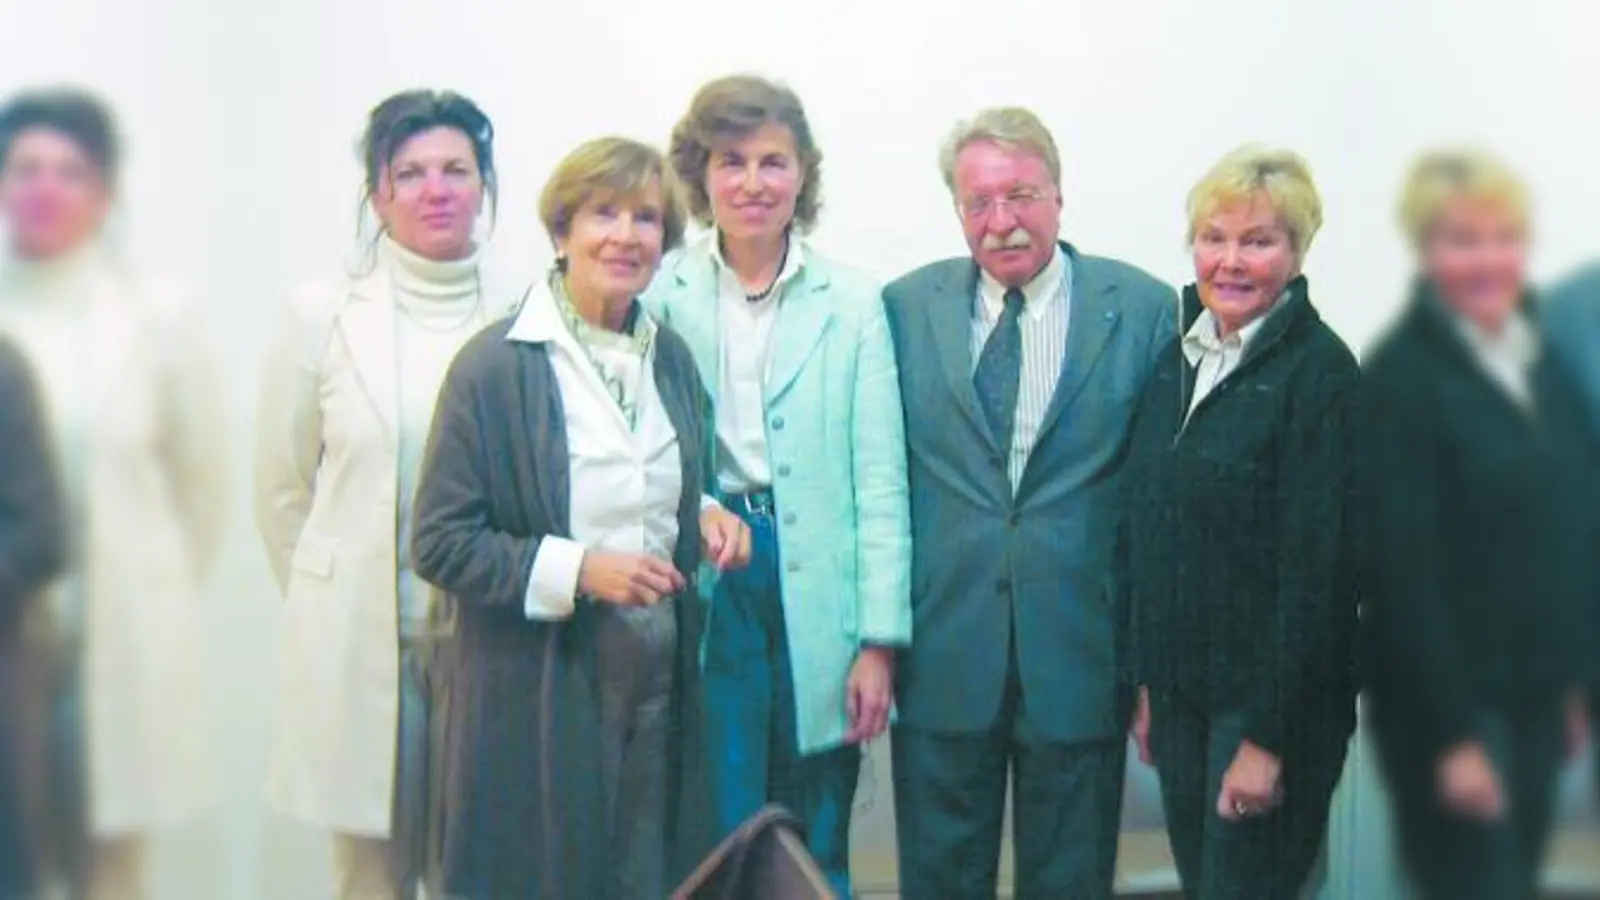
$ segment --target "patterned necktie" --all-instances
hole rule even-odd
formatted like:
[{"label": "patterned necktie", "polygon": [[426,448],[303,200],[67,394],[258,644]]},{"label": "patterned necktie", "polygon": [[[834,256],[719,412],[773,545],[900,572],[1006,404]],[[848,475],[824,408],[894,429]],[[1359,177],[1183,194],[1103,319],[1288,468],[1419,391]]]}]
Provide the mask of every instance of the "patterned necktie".
[{"label": "patterned necktie", "polygon": [[1009,288],[1004,295],[1004,308],[995,327],[984,344],[974,375],[974,385],[992,432],[1004,455],[1009,456],[1021,376],[1022,346],[1019,318],[1024,306],[1024,295],[1019,288]]}]

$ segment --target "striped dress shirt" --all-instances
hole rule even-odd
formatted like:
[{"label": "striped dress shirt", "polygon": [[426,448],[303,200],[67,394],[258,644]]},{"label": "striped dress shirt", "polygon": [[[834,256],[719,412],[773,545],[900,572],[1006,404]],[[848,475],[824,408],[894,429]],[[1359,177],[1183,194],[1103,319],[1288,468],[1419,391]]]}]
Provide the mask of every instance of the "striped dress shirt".
[{"label": "striped dress shirt", "polygon": [[[1018,487],[1042,423],[1060,378],[1066,351],[1072,284],[1071,266],[1064,252],[1058,247],[1050,263],[1032,280],[1022,287],[1026,304],[1019,321],[1022,341],[1022,366],[1012,444],[1006,469],[1014,492]],[[1005,287],[985,272],[980,275],[972,322],[971,365],[974,373],[984,345],[995,327],[1004,308]]]}]

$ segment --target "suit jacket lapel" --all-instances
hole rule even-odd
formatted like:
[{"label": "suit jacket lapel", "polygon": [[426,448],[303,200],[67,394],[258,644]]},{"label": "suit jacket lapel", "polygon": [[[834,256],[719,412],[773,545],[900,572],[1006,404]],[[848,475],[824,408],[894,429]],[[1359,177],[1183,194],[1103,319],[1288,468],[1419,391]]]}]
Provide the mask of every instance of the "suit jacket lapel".
[{"label": "suit jacket lapel", "polygon": [[392,445],[398,446],[397,412],[398,398],[396,366],[394,306],[390,278],[381,265],[372,273],[356,281],[351,288],[351,296],[339,314],[339,327],[354,365],[356,377]]},{"label": "suit jacket lapel", "polygon": [[980,408],[972,378],[973,357],[972,350],[972,317],[977,287],[978,271],[975,263],[963,268],[964,276],[938,284],[936,292],[923,307],[928,317],[928,324],[950,388],[955,397],[957,406],[993,451],[999,452],[998,442]]},{"label": "suit jacket lapel", "polygon": [[1040,427],[1035,446],[1041,444],[1067,408],[1084,389],[1096,364],[1120,323],[1120,313],[1114,302],[1115,284],[1102,278],[1092,262],[1086,262],[1070,245],[1062,244],[1073,271],[1067,341],[1060,377]]},{"label": "suit jacket lapel", "polygon": [[829,278],[812,263],[808,263],[795,283],[779,298],[769,351],[769,362],[766,396],[768,404],[777,401],[794,383],[806,362],[820,343],[833,318],[832,309],[823,295],[829,283]]}]

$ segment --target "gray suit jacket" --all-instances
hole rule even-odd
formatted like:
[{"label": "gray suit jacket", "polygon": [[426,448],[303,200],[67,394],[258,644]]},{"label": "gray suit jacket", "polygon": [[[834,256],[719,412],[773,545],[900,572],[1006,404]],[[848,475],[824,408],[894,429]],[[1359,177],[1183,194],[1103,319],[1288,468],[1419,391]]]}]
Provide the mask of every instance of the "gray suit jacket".
[{"label": "gray suit jacket", "polygon": [[900,722],[915,727],[948,732],[975,732],[991,726],[1000,712],[1013,633],[1019,676],[1030,722],[1046,739],[1063,742],[1115,737],[1126,726],[1118,695],[1117,620],[1110,583],[1125,435],[1133,407],[1158,353],[1176,333],[1179,300],[1171,288],[1134,266],[1082,254],[1063,243],[1074,273],[1064,368],[1015,497],[996,443],[984,419],[972,381],[971,320],[979,272],[970,257],[941,261],[912,272],[885,288],[885,300],[896,348],[907,427],[913,539],[913,642],[900,661],[897,681]]},{"label": "gray suit jacket", "polygon": [[1549,346],[1568,365],[1583,387],[1593,422],[1600,430],[1600,261],[1580,269],[1550,288],[1545,299],[1542,321]]}]

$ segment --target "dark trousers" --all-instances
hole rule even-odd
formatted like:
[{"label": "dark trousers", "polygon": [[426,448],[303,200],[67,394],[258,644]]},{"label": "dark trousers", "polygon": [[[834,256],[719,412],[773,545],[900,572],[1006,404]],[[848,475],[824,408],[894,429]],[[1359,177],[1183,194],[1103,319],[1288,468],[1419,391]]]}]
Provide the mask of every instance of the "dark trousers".
[{"label": "dark trousers", "polygon": [[811,755],[800,755],[793,679],[783,614],[778,545],[770,494],[723,497],[724,506],[742,516],[752,530],[752,556],[746,569],[724,573],[717,583],[707,630],[703,677],[708,750],[713,756],[710,774],[719,841],[769,802],[783,805],[802,821],[808,848],[841,898],[851,897],[849,870],[849,827],[861,762],[860,747],[847,746]]},{"label": "dark trousers", "polygon": [[1500,821],[1486,823],[1464,817],[1446,808],[1438,798],[1437,755],[1421,751],[1403,716],[1392,710],[1386,715],[1375,708],[1377,745],[1394,805],[1398,849],[1422,900],[1524,900],[1538,896],[1537,887],[1553,821],[1556,789],[1565,754],[1565,712],[1561,696],[1551,697],[1484,715],[1476,736],[1484,744],[1500,778],[1506,809]]},{"label": "dark trousers", "polygon": [[1310,722],[1304,734],[1293,734],[1281,751],[1283,804],[1270,812],[1238,821],[1225,820],[1216,811],[1223,776],[1235,757],[1244,734],[1239,716],[1206,714],[1177,697],[1152,692],[1150,744],[1158,772],[1167,830],[1185,895],[1192,900],[1294,900],[1299,896],[1322,849],[1332,797],[1344,764],[1348,743],[1344,729]]},{"label": "dark trousers", "polygon": [[1066,743],[1049,740],[1032,727],[1022,696],[1013,653],[1002,711],[988,731],[976,733],[942,733],[899,724],[894,730],[891,745],[898,840],[901,896],[923,900],[975,900],[996,896],[1008,776],[1012,790],[1016,880],[1013,896],[1019,900],[1066,898],[1089,900],[1112,898],[1127,741],[1121,734],[1112,740]]}]

